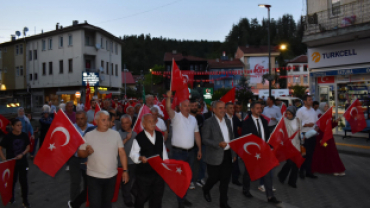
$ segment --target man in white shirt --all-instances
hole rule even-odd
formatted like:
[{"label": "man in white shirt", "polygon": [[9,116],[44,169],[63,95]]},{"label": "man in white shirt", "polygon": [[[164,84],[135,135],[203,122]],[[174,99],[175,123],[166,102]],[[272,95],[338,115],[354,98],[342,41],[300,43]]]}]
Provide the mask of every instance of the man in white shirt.
[{"label": "man in white shirt", "polygon": [[162,207],[162,201],[164,190],[164,181],[161,177],[147,162],[148,158],[153,156],[158,155],[164,160],[168,159],[167,151],[164,145],[164,141],[161,132],[155,130],[155,121],[153,115],[149,114],[145,114],[142,119],[142,123],[144,130],[137,135],[133,141],[132,148],[130,153],[130,157],[133,162],[137,164],[136,169],[136,179],[135,183],[138,194],[134,193],[136,198],[135,203],[135,208],[144,208],[144,205],[149,198],[149,207]]},{"label": "man in white shirt", "polygon": [[164,115],[162,111],[159,106],[154,104],[154,99],[153,95],[146,95],[145,98],[146,102],[145,103],[149,108],[156,107],[158,110],[159,115],[162,119],[164,116]]},{"label": "man in white shirt", "polygon": [[[303,98],[304,106],[299,109],[296,116],[302,123],[301,122],[302,127],[301,130],[303,134],[304,134],[309,131],[315,129],[315,125],[318,119],[318,117],[315,111],[312,106],[313,105],[313,101],[312,96],[306,94]],[[300,169],[300,176],[303,180],[304,177],[314,178],[318,177],[314,175],[311,170],[312,159],[315,148],[316,142],[316,136],[312,136],[314,137],[304,139],[304,146],[306,149],[306,154],[305,158],[306,158]]]},{"label": "man in white shirt", "polygon": [[156,122],[156,127],[157,125],[158,129],[164,133],[164,141],[167,141],[168,135],[167,127],[164,121],[162,120],[164,119],[159,118],[158,115],[159,113],[157,108],[155,107],[153,107],[149,110],[151,110],[151,114],[152,114]]},{"label": "man in white shirt", "polygon": [[[174,111],[171,107],[171,98],[172,92],[168,90],[166,101],[166,109],[172,123],[172,140],[171,138],[172,146],[172,155],[173,159],[185,161],[189,163],[190,167],[192,167],[195,157],[193,150],[195,141],[198,148],[197,159],[200,160],[202,156],[201,145],[201,140],[198,126],[196,118],[190,114],[190,103],[188,99],[180,103],[180,112],[178,113]],[[183,208],[185,206],[191,206],[192,204],[187,200],[186,195],[182,198],[177,197],[179,204],[179,208]]]},{"label": "man in white shirt", "polygon": [[263,112],[262,114],[270,118],[271,119],[269,123],[268,124],[268,130],[269,130],[271,134],[278,122],[281,118],[282,117],[281,113],[281,109],[275,105],[274,106],[275,100],[276,99],[272,96],[269,96],[267,100],[267,105],[268,106],[264,107]]},{"label": "man in white shirt", "polygon": [[109,129],[109,113],[106,111],[99,111],[95,117],[95,121],[97,124],[97,128],[90,132],[89,132],[84,136],[86,143],[80,146],[78,152],[78,156],[82,158],[88,158],[87,169],[88,196],[91,208],[102,208],[100,207],[112,208],[112,204],[111,201],[114,195],[116,181],[118,161],[118,155],[119,155],[123,170],[122,179],[126,184],[129,180],[129,176],[127,170],[127,158],[119,132]]}]

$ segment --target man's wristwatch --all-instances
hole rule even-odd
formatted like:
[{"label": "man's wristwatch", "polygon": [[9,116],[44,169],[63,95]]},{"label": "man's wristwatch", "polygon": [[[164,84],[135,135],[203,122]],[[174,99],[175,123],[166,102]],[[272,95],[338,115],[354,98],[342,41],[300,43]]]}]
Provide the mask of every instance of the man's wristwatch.
[{"label": "man's wristwatch", "polygon": [[128,170],[123,170],[123,172],[128,172]]}]

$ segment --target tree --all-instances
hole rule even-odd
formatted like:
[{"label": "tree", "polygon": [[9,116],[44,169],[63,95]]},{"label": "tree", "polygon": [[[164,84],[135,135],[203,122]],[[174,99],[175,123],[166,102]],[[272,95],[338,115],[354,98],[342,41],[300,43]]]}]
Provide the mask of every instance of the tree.
[{"label": "tree", "polygon": [[191,89],[191,99],[200,99],[202,97],[200,93],[196,90],[195,89]]},{"label": "tree", "polygon": [[293,95],[296,97],[303,98],[303,97],[306,93],[306,87],[296,84],[296,85],[291,88],[293,91]]}]

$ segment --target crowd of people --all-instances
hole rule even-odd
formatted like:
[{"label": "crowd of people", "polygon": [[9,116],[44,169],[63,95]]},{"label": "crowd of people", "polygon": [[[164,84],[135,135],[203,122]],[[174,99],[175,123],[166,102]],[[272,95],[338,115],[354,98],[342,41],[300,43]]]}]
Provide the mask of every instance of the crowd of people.
[{"label": "crowd of people", "polygon": [[[285,115],[281,113],[281,102],[271,96],[264,100],[251,101],[244,107],[240,102],[230,103],[215,100],[208,109],[203,101],[195,100],[185,100],[175,110],[171,108],[171,91],[166,94],[165,106],[159,106],[152,95],[145,96],[145,105],[149,107],[151,113],[139,117],[140,108],[144,105],[144,100],[117,102],[107,99],[102,102],[90,100],[90,109],[84,109],[80,106],[76,107],[72,101],[59,106],[86,141],[66,163],[70,178],[70,198],[67,205],[71,208],[81,207],[88,197],[91,208],[111,208],[118,166],[123,168],[121,190],[124,203],[128,207],[143,208],[145,203],[149,202],[149,208],[161,208],[164,191],[164,181],[148,163],[148,158],[158,155],[164,160],[169,158],[188,162],[193,171],[193,177],[189,187],[190,191],[198,186],[202,188],[204,197],[207,202],[212,202],[210,192],[216,183],[220,181],[220,190],[219,204],[221,208],[229,208],[227,191],[230,182],[240,187],[244,197],[252,198],[249,173],[238,156],[229,146],[229,142],[244,135],[253,134],[267,142],[279,121],[284,119],[289,138],[297,131],[301,132],[292,139],[292,144],[306,158],[304,163],[299,169],[292,160],[287,160],[277,175],[280,183],[284,183],[289,174],[288,185],[293,188],[297,188],[297,177],[317,179],[316,173],[332,174],[343,177],[345,169],[337,150],[333,139],[329,140],[327,147],[320,146],[320,141],[323,136],[315,124],[319,117],[329,109],[328,103],[315,103],[310,95],[305,95],[303,99],[304,105],[288,105]],[[24,108],[19,108],[18,117],[11,122],[11,131],[0,141],[0,150],[6,149],[6,156],[0,151],[1,160],[16,159],[14,186],[19,179],[21,187],[24,207],[29,207],[27,174],[28,170],[27,152],[32,159],[37,153],[37,146],[41,147],[52,122],[57,108],[50,103],[43,107],[43,113],[38,121],[32,118],[31,114],[25,115]],[[275,196],[273,183],[274,169],[260,179],[258,189],[266,193],[267,202],[275,204],[282,203]],[[177,197],[178,208],[191,207],[193,203],[188,200],[185,193],[183,198]],[[134,133],[133,128],[137,120],[141,120],[143,131]],[[314,129],[319,133],[309,137],[304,134]],[[30,153],[30,137],[34,142],[35,147]],[[99,103],[102,110],[96,113],[95,109]],[[195,168],[195,160],[199,160],[199,167]],[[13,197],[9,203],[15,203],[13,185]],[[333,121],[333,129],[339,118]],[[244,172],[242,176],[240,181],[240,172]]]}]

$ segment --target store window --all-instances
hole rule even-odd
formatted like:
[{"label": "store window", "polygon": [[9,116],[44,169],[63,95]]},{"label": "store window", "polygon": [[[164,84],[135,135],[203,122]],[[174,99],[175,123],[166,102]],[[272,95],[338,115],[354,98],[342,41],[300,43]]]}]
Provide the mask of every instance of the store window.
[{"label": "store window", "polygon": [[300,83],[300,77],[298,76],[296,77],[294,77],[294,83]]},{"label": "store window", "polygon": [[308,76],[304,76],[303,79],[304,84],[308,84]]}]

